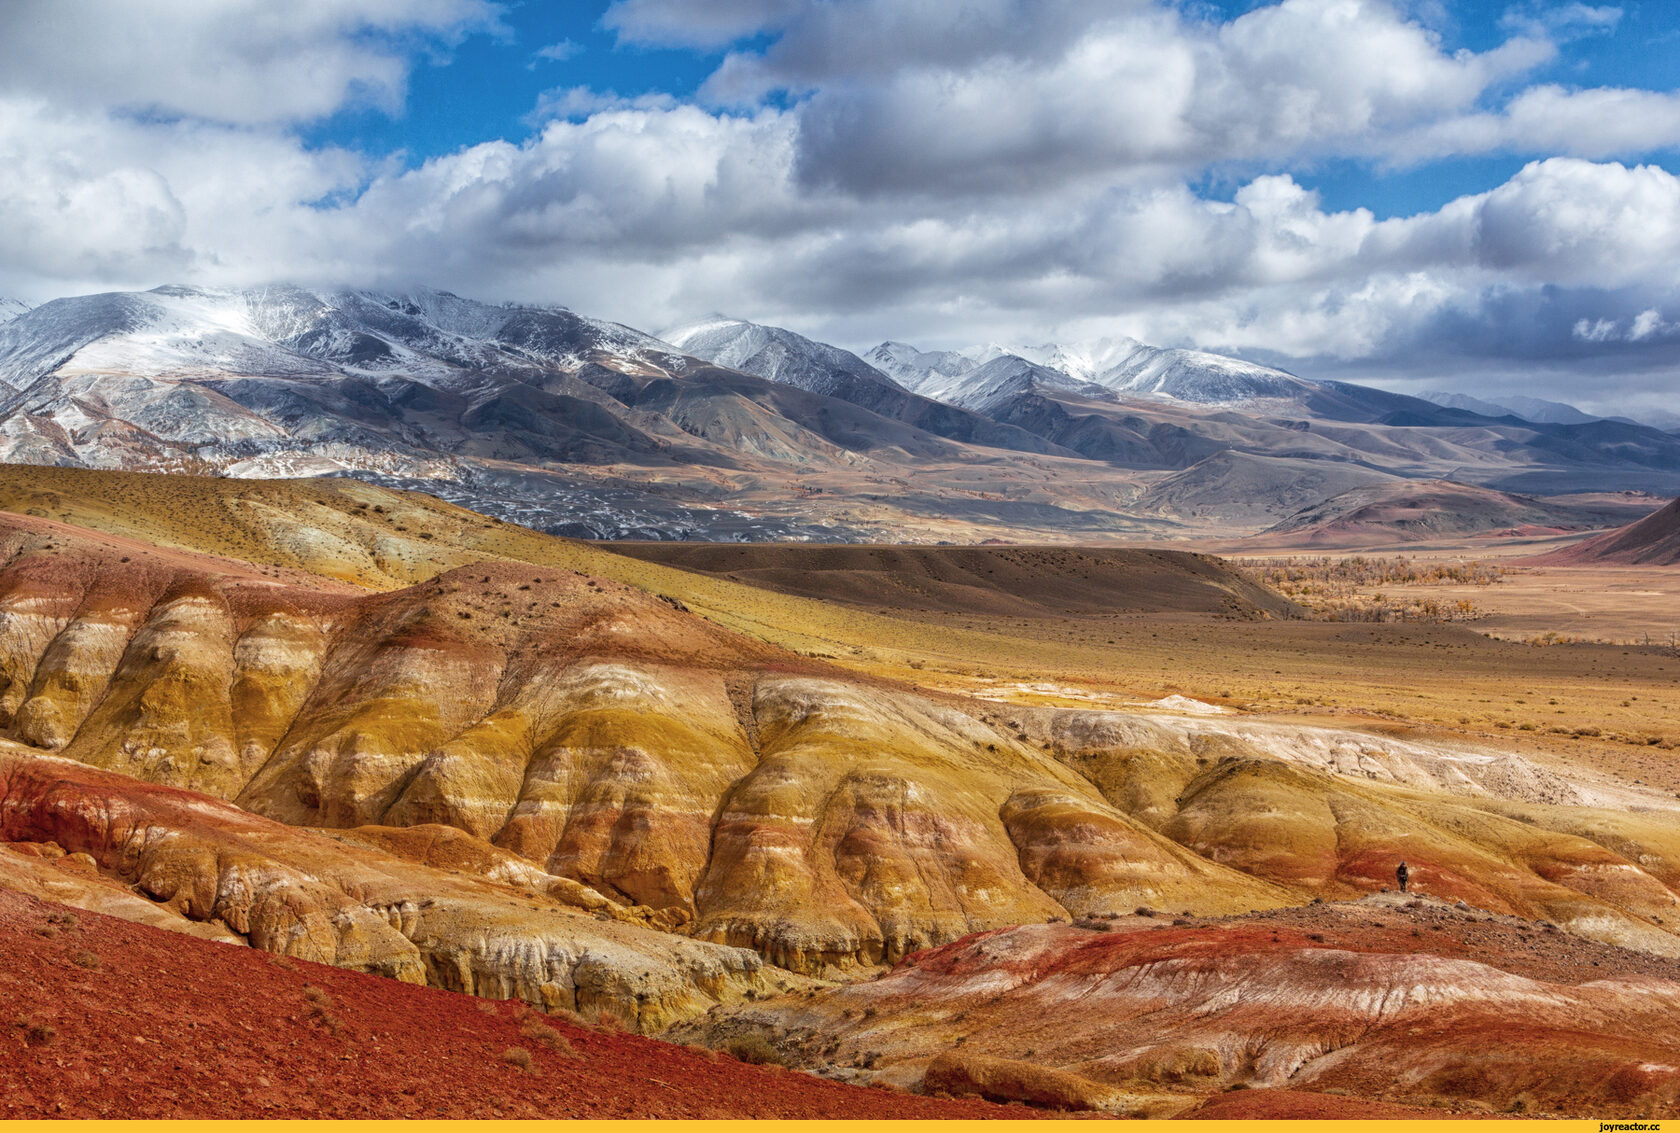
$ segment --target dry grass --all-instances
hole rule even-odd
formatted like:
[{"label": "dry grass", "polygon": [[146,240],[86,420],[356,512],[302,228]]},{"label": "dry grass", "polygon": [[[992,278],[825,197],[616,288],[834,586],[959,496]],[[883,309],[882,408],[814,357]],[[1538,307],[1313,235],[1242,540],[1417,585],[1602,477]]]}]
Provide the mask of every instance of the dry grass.
[{"label": "dry grass", "polygon": [[305,984],[303,991],[304,998],[309,1002],[309,1018],[334,1035],[340,1032],[343,1026],[342,1021],[331,1011],[332,1003],[330,995],[319,987]]},{"label": "dry grass", "polygon": [[753,1034],[733,1038],[724,1043],[724,1050],[739,1061],[754,1065],[784,1065],[784,1058],[774,1045],[761,1035]]},{"label": "dry grass", "polygon": [[520,1033],[526,1039],[555,1053],[570,1055],[576,1053],[569,1040],[557,1030],[543,1022],[533,1014],[525,1018],[520,1025]]}]

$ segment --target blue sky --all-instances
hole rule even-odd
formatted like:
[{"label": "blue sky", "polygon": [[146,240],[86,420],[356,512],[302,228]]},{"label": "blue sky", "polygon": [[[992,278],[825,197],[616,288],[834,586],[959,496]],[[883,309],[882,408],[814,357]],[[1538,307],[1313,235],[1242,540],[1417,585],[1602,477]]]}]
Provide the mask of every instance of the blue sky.
[{"label": "blue sky", "polygon": [[458,0],[199,0],[191,5],[108,0],[16,0],[0,9],[0,212],[0,292],[34,301],[71,291],[187,282],[234,285],[277,280],[384,287],[439,286],[484,299],[553,302],[653,330],[718,310],[860,349],[890,337],[927,348],[1122,335],[1238,353],[1314,376],[1562,397],[1591,406],[1675,408],[1680,335],[1680,4],[1402,0],[628,0],[597,4]]},{"label": "blue sky", "polygon": [[[728,50],[763,48],[768,36],[745,36],[728,46],[704,49],[626,44],[602,21],[611,3],[550,3],[527,0],[503,8],[496,29],[475,35],[415,66],[403,108],[397,113],[356,103],[302,131],[311,144],[345,146],[370,153],[399,154],[409,166],[494,138],[516,142],[533,131],[533,114],[543,93],[557,88],[582,87],[632,97],[658,93],[691,100]],[[1449,200],[1503,183],[1525,164],[1525,156],[1504,155],[1391,166],[1379,161],[1329,159],[1214,171],[1202,181],[1204,193],[1228,196],[1246,174],[1291,171],[1299,183],[1320,193],[1326,209],[1368,208],[1379,218],[1411,215],[1439,208]],[[1680,73],[1680,5],[1647,2],[1595,7],[1617,13],[1612,22],[1579,26],[1560,36],[1557,58],[1525,75],[1522,81],[1667,89]],[[1526,20],[1540,20],[1578,5],[1460,3],[1410,6],[1412,13],[1441,37],[1443,50],[1487,51],[1504,41]],[[1179,5],[1189,17],[1211,22],[1233,19],[1267,5],[1259,0],[1207,0]],[[1651,150],[1644,156],[1674,170],[1678,150],[1670,147]]]}]

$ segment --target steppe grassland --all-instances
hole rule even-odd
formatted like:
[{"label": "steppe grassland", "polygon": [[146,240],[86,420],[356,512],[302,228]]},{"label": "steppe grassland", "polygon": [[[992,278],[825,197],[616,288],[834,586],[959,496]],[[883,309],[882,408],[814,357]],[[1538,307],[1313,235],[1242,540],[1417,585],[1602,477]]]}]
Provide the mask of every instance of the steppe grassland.
[{"label": "steppe grassland", "polygon": [[[963,614],[861,609],[794,597],[641,561],[502,523],[434,499],[346,480],[254,481],[10,466],[0,469],[0,506],[125,537],[245,559],[272,570],[297,569],[376,590],[412,585],[440,571],[488,559],[505,559],[596,575],[678,600],[704,617],[780,646],[864,673],[949,693],[1074,706],[1127,705],[1177,694],[1267,713],[1363,718],[1379,726],[1516,740],[1527,750],[1597,763],[1680,789],[1680,660],[1663,647],[1575,644],[1541,647],[1492,639],[1465,626],[1418,623],[1378,625],[1138,614],[1074,618],[981,618]],[[1656,600],[1607,572],[1574,586],[1577,594]],[[1522,606],[1522,589],[1508,581],[1475,588],[1478,607]],[[1559,568],[1510,575],[1539,585]],[[1568,634],[1569,621],[1559,616],[1557,633]]]}]

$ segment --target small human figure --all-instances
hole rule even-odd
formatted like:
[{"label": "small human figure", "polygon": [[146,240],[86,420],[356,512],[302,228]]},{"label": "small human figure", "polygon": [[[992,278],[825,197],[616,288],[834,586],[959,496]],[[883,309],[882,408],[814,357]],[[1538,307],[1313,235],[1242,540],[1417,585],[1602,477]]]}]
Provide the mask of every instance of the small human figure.
[{"label": "small human figure", "polygon": [[1407,865],[1405,861],[1401,861],[1396,871],[1396,876],[1399,886],[1401,892],[1406,892],[1409,874]]}]

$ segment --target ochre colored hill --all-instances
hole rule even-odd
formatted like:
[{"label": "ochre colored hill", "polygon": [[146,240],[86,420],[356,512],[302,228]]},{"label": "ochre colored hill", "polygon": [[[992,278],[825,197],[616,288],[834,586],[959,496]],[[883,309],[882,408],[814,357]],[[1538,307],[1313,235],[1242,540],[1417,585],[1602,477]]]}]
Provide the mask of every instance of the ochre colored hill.
[{"label": "ochre colored hill", "polygon": [[[971,931],[1137,900],[1168,900],[1207,912],[1286,902],[1287,891],[1209,862],[1110,807],[1092,785],[1048,755],[941,703],[776,649],[630,586],[505,560],[457,568],[416,586],[376,594],[290,584],[239,562],[144,548],[27,516],[0,525],[0,728],[17,741],[126,776],[234,801],[247,811],[298,827],[450,826],[627,908],[642,907],[708,941],[749,947],[793,970],[813,972],[879,963]],[[1059,847],[1064,823],[1093,832],[1075,870]]]},{"label": "ochre colored hill", "polygon": [[1647,516],[1626,526],[1588,539],[1567,548],[1534,558],[1533,562],[1563,565],[1623,564],[1653,566],[1680,566],[1680,497]]},{"label": "ochre colored hill", "polygon": [[622,555],[720,576],[786,594],[836,601],[871,609],[1023,617],[1063,617],[1120,612],[1219,614],[1247,617],[1300,615],[1293,603],[1253,583],[1215,557],[1187,552],[1115,548],[873,546],[869,545],[610,543],[602,545]]},{"label": "ochre colored hill", "polygon": [[749,952],[698,942],[655,929],[672,927],[669,917],[613,903],[590,888],[452,830],[361,828],[331,837],[264,819],[194,792],[142,782],[7,745],[0,752],[0,890],[14,890],[186,933],[394,978],[499,998],[513,996],[548,1009],[611,1013],[628,1026],[649,1032],[723,1002],[799,984]]},{"label": "ochre colored hill", "polygon": [[0,890],[0,998],[6,1008],[0,1031],[0,1118],[242,1119],[878,1118],[935,1119],[1033,1116],[1033,1111],[975,1101],[938,1100],[850,1086],[534,1012],[521,1003],[486,1000],[180,936]]},{"label": "ochre colored hill", "polygon": [[[1238,1087],[1331,1093],[1389,1104],[1536,1114],[1672,1117],[1680,1111],[1680,1041],[1666,1021],[1680,1005],[1680,961],[1579,941],[1548,925],[1391,892],[1348,904],[1327,904],[1213,921],[1146,915],[1017,928],[977,935],[911,958],[880,980],[715,1013],[676,1032],[716,1042],[751,1034],[783,1044],[797,1064],[820,1058],[851,1069],[849,1078],[1076,1109],[1166,1117]],[[1339,1116],[1330,1102],[1303,1116]]]},{"label": "ochre colored hill", "polygon": [[[1155,904],[1211,914],[1370,891],[1408,855],[1432,885],[1498,909],[1550,917],[1588,934],[1663,951],[1680,946],[1652,917],[1679,924],[1677,838],[1637,812],[1601,814],[1607,802],[1673,808],[1647,791],[1595,796],[1516,757],[1432,751],[1329,730],[1161,720],[1130,713],[1002,709],[991,702],[940,700],[781,650],[631,586],[507,559],[458,567],[406,588],[369,593],[231,560],[161,551],[28,516],[0,523],[0,728],[20,743],[148,782],[200,792],[295,827],[451,827],[553,878],[586,887],[611,906],[720,944],[745,947],[794,972],[841,974],[985,928]],[[375,848],[422,853],[385,835]],[[1531,804],[1571,804],[1556,814]]]},{"label": "ochre colored hill", "polygon": [[[1409,642],[1425,680],[1394,695],[1491,696],[1458,676],[1506,655],[1467,631],[1330,625],[1272,617],[1207,558],[1001,549],[773,548],[760,566],[791,587],[799,554],[831,554],[828,582],[857,605],[770,590],[498,524],[431,500],[347,481],[257,483],[43,471],[0,472],[25,512],[0,517],[0,886],[196,936],[556,1011],[609,1015],[647,1033],[678,1025],[714,1044],[759,1034],[824,1074],[1057,1104],[1164,1115],[1230,1086],[1277,1087],[1276,1106],[1346,1088],[1372,1105],[1452,1105],[1486,1095],[1516,1109],[1616,1113],[1672,1107],[1671,1056],[1646,1011],[1679,1009],[1662,956],[1680,954],[1680,813],[1655,749],[1629,774],[1390,721],[1337,728],[1172,698],[1150,705],[1115,692],[1139,667],[1192,651],[1281,687],[1310,663],[1232,650],[1233,635],[1285,630],[1330,652],[1310,660],[1339,681],[1388,682],[1393,644]],[[1384,904],[1399,859],[1410,861],[1422,904]],[[943,948],[858,988],[822,991],[810,975],[855,981],[929,948]],[[1557,656],[1520,651],[1521,704]],[[1172,930],[1127,931],[1141,906],[1171,911]],[[1074,667],[1068,627],[1108,642]],[[1071,682],[1015,704],[1011,681]],[[1566,1018],[1595,1020],[1589,1040],[1566,1046]],[[1344,917],[1311,900],[1365,899]],[[1584,675],[1613,688],[1614,659]]]}]

